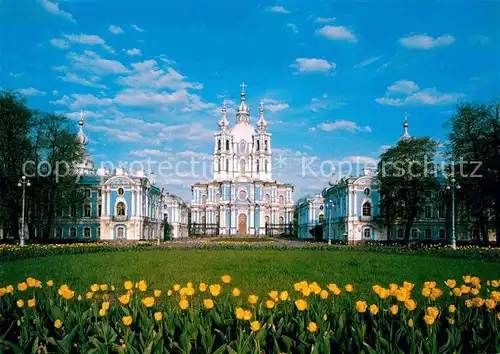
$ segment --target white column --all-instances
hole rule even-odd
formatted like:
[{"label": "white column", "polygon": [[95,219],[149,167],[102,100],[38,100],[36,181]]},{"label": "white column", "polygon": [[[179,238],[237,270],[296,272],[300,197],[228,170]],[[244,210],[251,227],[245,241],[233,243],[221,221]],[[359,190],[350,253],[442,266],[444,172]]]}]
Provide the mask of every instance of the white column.
[{"label": "white column", "polygon": [[106,193],[104,188],[102,188],[101,191],[101,212],[103,216],[107,215],[106,210]]},{"label": "white column", "polygon": [[107,192],[108,195],[106,199],[107,203],[107,214],[108,216],[111,215],[110,203],[111,199],[110,197],[111,191],[112,190],[108,189]]},{"label": "white column", "polygon": [[355,192],[355,190],[353,190],[354,207],[354,211],[353,213],[354,215],[358,215],[357,200],[357,196]]},{"label": "white column", "polygon": [[135,187],[132,186],[131,193],[131,216],[135,216],[135,209],[136,205],[135,198]]}]

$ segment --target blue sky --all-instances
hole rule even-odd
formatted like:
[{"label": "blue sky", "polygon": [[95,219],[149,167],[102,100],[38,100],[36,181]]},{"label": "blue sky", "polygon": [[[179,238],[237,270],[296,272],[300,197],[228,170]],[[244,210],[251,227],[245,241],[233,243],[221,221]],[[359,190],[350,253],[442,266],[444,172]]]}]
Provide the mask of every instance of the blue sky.
[{"label": "blue sky", "polygon": [[[275,155],[285,158],[285,163],[274,167],[274,177],[296,185],[296,200],[305,193],[319,192],[331,178],[326,161],[374,162],[387,146],[395,143],[401,134],[405,111],[409,113],[410,135],[428,135],[444,142],[446,130],[443,126],[454,110],[457,101],[488,101],[500,96],[499,3],[463,1],[280,2],[228,1],[95,1],[7,0],[2,2],[1,26],[2,54],[0,87],[16,89],[25,94],[31,107],[66,113],[77,122],[81,109],[85,115],[85,130],[91,141],[89,148],[97,164],[106,160],[123,163],[150,158],[175,162],[192,158],[209,159],[214,147],[213,134],[217,129],[222,100],[228,101],[228,120],[234,124],[234,104],[239,102],[240,82],[245,81],[253,122],[257,120],[259,100],[264,100]],[[183,172],[156,178],[168,189],[189,200],[191,183],[210,178]],[[313,159],[316,170],[323,166],[323,174],[302,173],[305,159]]]}]

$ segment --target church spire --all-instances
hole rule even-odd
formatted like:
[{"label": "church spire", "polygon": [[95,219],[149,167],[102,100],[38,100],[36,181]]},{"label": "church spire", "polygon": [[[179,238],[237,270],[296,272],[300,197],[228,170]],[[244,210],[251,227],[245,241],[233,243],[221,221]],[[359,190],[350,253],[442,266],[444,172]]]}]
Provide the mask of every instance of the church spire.
[{"label": "church spire", "polygon": [[408,126],[409,128],[408,119],[408,114],[409,113],[405,112],[405,118],[403,126],[404,127],[404,131],[403,135],[400,138],[400,140],[406,140],[411,139],[411,137],[408,132]]},{"label": "church spire", "polygon": [[89,140],[83,130],[84,123],[83,116],[83,111],[80,111],[79,131],[78,136],[80,140],[80,141],[84,146],[88,145]]},{"label": "church spire", "polygon": [[222,112],[222,117],[218,124],[221,130],[225,130],[229,125],[229,123],[227,119],[227,113],[226,102],[224,99],[223,103]]},{"label": "church spire", "polygon": [[246,103],[246,96],[245,87],[248,87],[247,86],[243,81],[240,86],[242,89],[240,96],[241,100],[237,110],[237,122],[239,122],[244,121],[248,123],[249,121],[249,109],[247,104]]},{"label": "church spire", "polygon": [[259,129],[260,132],[264,131],[267,126],[267,123],[264,118],[264,103],[261,99],[260,103],[259,114],[259,119],[257,123],[257,125]]}]

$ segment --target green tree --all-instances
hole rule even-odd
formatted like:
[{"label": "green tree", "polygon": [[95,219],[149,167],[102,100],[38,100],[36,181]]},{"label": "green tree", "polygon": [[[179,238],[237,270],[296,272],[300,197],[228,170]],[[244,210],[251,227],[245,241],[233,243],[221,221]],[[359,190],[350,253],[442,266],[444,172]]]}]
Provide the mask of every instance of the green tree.
[{"label": "green tree", "polygon": [[16,185],[23,173],[23,165],[25,161],[32,157],[33,152],[29,137],[29,133],[31,125],[32,112],[27,108],[25,100],[22,97],[11,91],[1,91],[0,94],[0,222],[4,231],[4,237],[17,237],[19,234],[19,220],[21,212],[22,194],[21,189]]},{"label": "green tree", "polygon": [[378,168],[377,181],[379,185],[379,192],[381,197],[380,208],[381,213],[378,222],[388,225],[398,217],[404,222],[404,242],[408,242],[411,230],[416,218],[422,211],[426,203],[430,200],[429,191],[437,186],[434,159],[438,143],[427,137],[422,138],[415,138],[401,139],[396,146],[390,148],[380,156]]},{"label": "green tree", "polygon": [[480,103],[464,103],[457,106],[457,113],[449,120],[448,125],[451,129],[448,137],[447,154],[450,159],[454,174],[462,187],[457,197],[471,212],[480,230],[482,241],[488,243],[488,229],[492,223],[495,227],[497,238],[497,244],[500,244],[500,103],[495,102],[490,104]]}]

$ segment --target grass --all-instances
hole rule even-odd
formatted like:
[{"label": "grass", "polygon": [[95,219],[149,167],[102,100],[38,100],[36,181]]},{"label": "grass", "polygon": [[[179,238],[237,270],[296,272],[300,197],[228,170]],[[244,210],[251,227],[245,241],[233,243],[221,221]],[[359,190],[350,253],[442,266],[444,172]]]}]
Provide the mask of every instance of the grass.
[{"label": "grass", "polygon": [[435,280],[444,288],[443,281],[449,278],[458,278],[467,274],[478,276],[485,280],[500,278],[500,264],[475,260],[461,260],[420,255],[392,255],[364,252],[352,252],[309,250],[199,250],[165,249],[153,251],[129,251],[113,253],[66,255],[3,262],[0,271],[0,286],[16,283],[29,276],[44,280],[52,279],[58,284],[67,283],[79,291],[84,291],[91,283],[118,283],[130,278],[135,281],[146,279],[153,287],[165,290],[170,288],[173,283],[192,281],[218,282],[221,275],[226,274],[232,275],[234,284],[245,292],[254,292],[262,294],[273,289],[283,290],[291,288],[294,282],[302,280],[316,281],[322,285],[332,282],[340,284],[353,283],[359,291],[369,291],[372,285],[377,283],[387,286],[391,282],[400,283],[406,280],[420,284],[427,280]]}]

